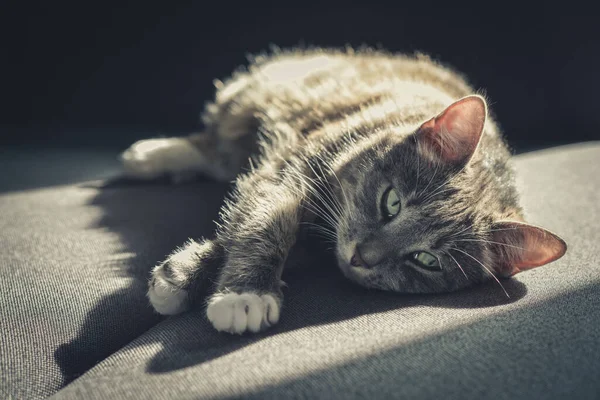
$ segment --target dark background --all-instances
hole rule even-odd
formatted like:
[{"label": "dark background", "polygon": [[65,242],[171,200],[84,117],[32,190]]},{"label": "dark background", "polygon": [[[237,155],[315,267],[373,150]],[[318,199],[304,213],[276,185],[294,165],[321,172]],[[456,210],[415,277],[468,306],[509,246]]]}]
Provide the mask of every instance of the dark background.
[{"label": "dark background", "polygon": [[0,145],[21,145],[47,147],[81,146],[120,148],[137,139],[149,136],[176,135],[200,129],[199,115],[204,103],[213,96],[212,79],[226,77],[236,66],[245,63],[245,54],[267,50],[272,43],[282,47],[298,45],[342,46],[367,44],[395,51],[423,51],[465,73],[475,87],[486,89],[494,110],[511,144],[517,151],[600,138],[599,96],[600,84],[599,24],[594,13],[561,4],[561,10],[526,8],[532,5],[493,9],[484,3],[468,7],[459,7],[451,2],[440,8],[429,3],[395,2],[393,6],[373,3],[359,5],[303,2],[268,6],[229,2],[179,2],[115,3],[79,2],[13,3],[2,11],[2,105],[0,113]]}]

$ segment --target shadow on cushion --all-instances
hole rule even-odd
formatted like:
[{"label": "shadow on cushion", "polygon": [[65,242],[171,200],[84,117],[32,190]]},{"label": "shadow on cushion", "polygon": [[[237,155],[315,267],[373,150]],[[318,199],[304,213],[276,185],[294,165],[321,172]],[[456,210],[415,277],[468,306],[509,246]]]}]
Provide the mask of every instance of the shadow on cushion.
[{"label": "shadow on cushion", "polygon": [[[127,332],[128,321],[119,313],[119,309],[130,306],[131,292],[145,293],[149,269],[189,237],[212,236],[218,208],[227,188],[223,185],[204,181],[174,187],[162,180],[144,183],[115,180],[102,185],[91,203],[103,209],[103,216],[92,229],[107,229],[117,234],[125,247],[138,256],[122,264],[123,273],[132,278],[130,287],[105,296],[89,313],[76,338],[60,346],[55,353],[55,359],[61,368],[67,383],[92,367],[108,355],[101,345],[107,336],[119,336],[124,344],[133,339]],[[517,301],[527,293],[526,287],[517,280],[511,279],[501,281],[511,298],[509,299],[495,281],[476,288],[455,293],[435,295],[404,295],[364,289],[346,280],[338,270],[334,258],[323,250],[315,240],[309,239],[298,244],[288,259],[293,265],[287,266],[283,278],[291,287],[283,291],[285,296],[282,318],[279,324],[266,333],[239,338],[216,332],[205,318],[201,298],[198,307],[185,318],[195,319],[194,329],[181,332],[173,331],[173,336],[200,335],[202,339],[202,349],[195,350],[197,343],[190,349],[176,341],[177,350],[171,347],[172,341],[165,340],[163,350],[148,364],[148,371],[157,373],[174,370],[208,361],[260,340],[266,335],[274,335],[309,326],[327,324],[371,313],[418,305],[449,308],[468,308],[491,307]],[[139,300],[134,306],[151,307],[141,296],[136,296]],[[174,358],[170,355],[185,350],[187,357]],[[162,319],[158,315],[154,315],[152,325]],[[321,299],[321,305],[315,306],[313,299]]]},{"label": "shadow on cushion", "polygon": [[[118,274],[129,280],[129,286],[118,290],[104,297],[89,311],[76,337],[72,340],[59,346],[53,356],[63,374],[65,385],[160,321],[162,317],[153,311],[145,296],[150,269],[177,246],[182,244],[187,238],[211,234],[212,221],[217,215],[217,211],[226,186],[206,182],[176,188],[161,181],[142,184],[118,180],[84,185],[98,188],[97,193],[88,204],[102,209],[102,217],[88,229],[106,230],[112,234],[116,234],[121,245],[118,249]],[[125,308],[133,308],[140,311],[138,321],[132,321],[129,314],[121,312]],[[128,253],[134,256],[123,258],[122,254]],[[102,254],[103,259],[113,256]]]}]

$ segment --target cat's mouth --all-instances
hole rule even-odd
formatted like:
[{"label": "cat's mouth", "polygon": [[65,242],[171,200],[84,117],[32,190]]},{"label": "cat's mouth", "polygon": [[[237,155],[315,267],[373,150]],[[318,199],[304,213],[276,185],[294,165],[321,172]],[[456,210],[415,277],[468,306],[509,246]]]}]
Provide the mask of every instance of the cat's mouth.
[{"label": "cat's mouth", "polygon": [[349,243],[347,246],[339,245],[337,249],[337,254],[338,264],[343,273],[348,278],[360,282],[362,277],[370,268],[363,259],[357,247],[354,243]]},{"label": "cat's mouth", "polygon": [[356,246],[355,242],[342,243],[338,242],[336,250],[336,254],[339,264],[344,266],[345,268],[349,268],[358,265],[354,265],[357,263],[357,259],[355,259],[353,264],[353,258],[355,254],[354,248],[355,250]]},{"label": "cat's mouth", "polygon": [[354,267],[358,267],[369,268],[371,267],[364,261],[362,257],[358,246],[356,246],[353,254],[350,259],[350,265]]}]

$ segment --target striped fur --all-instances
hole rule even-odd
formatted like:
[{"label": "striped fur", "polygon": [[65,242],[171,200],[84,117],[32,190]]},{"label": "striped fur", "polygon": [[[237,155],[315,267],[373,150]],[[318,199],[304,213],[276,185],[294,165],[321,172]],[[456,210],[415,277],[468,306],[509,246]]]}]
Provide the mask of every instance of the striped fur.
[{"label": "striped fur", "polygon": [[[476,93],[460,75],[422,55],[411,56],[393,55],[368,49],[360,50],[286,50],[252,58],[248,68],[235,72],[228,81],[216,81],[217,93],[202,115],[206,131],[185,138],[202,156],[188,169],[223,179],[236,177],[235,187],[223,206],[215,239],[189,243],[154,269],[149,298],[163,310],[184,310],[186,304],[168,304],[166,282],[171,285],[172,301],[189,302],[189,297],[179,293],[197,290],[199,276],[214,276],[213,296],[208,299],[208,317],[217,329],[238,333],[264,329],[277,321],[282,300],[281,270],[304,222],[334,244],[340,268],[347,277],[367,287],[404,292],[437,292],[457,290],[494,277],[503,263],[497,259],[498,252],[491,240],[496,220],[524,220],[515,189],[509,153],[493,118],[488,115],[478,148],[466,165],[446,164],[426,152],[417,134],[420,126],[460,98]],[[400,195],[403,210],[391,221],[382,221],[380,210],[381,195],[391,184]],[[406,261],[407,254],[419,250],[428,251],[440,259],[441,271],[426,271]],[[356,245],[368,246],[372,254],[379,255],[377,265],[366,267],[350,265]],[[153,172],[174,172],[166,166],[158,164]],[[153,289],[160,278],[160,293]]]}]

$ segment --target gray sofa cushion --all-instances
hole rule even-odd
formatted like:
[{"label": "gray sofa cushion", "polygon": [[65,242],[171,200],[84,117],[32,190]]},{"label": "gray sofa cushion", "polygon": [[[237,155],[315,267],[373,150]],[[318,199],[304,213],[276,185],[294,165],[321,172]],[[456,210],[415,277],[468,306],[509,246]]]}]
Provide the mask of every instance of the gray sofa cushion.
[{"label": "gray sofa cushion", "polygon": [[0,195],[0,278],[3,289],[0,295],[0,398],[30,399],[47,397],[91,367],[140,335],[162,319],[152,310],[145,297],[147,276],[150,267],[190,236],[209,235],[226,187],[211,182],[175,190],[165,185],[114,187],[100,189],[92,185],[65,186]]},{"label": "gray sofa cushion", "polygon": [[600,270],[599,256],[600,178],[600,142],[540,151],[518,156],[519,183],[530,221],[557,232],[569,243],[569,250],[564,258],[548,266],[520,274],[514,279],[501,281],[512,298],[508,299],[495,282],[472,290],[443,295],[411,296],[363,290],[344,280],[329,258],[314,260],[315,252],[296,259],[301,264],[283,274],[288,287],[280,325],[258,336],[231,336],[213,331],[200,310],[162,320],[152,313],[143,296],[148,268],[188,236],[208,235],[225,187],[207,182],[175,188],[155,184],[104,188],[62,187],[0,196],[2,263],[1,353],[3,392],[17,398],[37,398],[53,393],[89,367],[93,367],[54,395],[58,399],[85,398],[190,398],[236,396],[263,398],[305,397],[322,398],[402,397],[409,398],[597,398],[600,394]]}]

